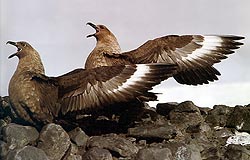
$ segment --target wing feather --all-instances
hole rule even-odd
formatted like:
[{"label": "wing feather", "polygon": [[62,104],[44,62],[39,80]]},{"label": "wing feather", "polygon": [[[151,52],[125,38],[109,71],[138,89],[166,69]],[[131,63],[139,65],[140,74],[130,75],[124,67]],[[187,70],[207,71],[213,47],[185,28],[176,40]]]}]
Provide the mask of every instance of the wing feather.
[{"label": "wing feather", "polygon": [[62,76],[55,78],[58,82],[61,104],[61,111],[63,115],[69,112],[99,108],[118,102],[125,102],[130,101],[135,99],[139,96],[151,96],[147,98],[151,100],[153,96],[155,100],[156,95],[148,92],[154,86],[158,84],[162,81],[172,76],[176,72],[177,66],[173,64],[142,64],[138,65],[134,65],[101,67],[88,70],[80,70],[71,72]]},{"label": "wing feather", "polygon": [[[226,59],[228,55],[234,53],[234,50],[239,48],[239,47],[244,44],[238,41],[245,38],[244,37],[236,36],[204,35],[187,35],[179,36],[175,35],[167,36],[148,41],[138,48],[134,50],[127,52],[121,53],[122,57],[126,57],[134,63],[154,63],[159,62],[170,63],[174,63],[178,64],[178,70],[176,73],[175,78],[178,79],[177,81],[183,84],[190,84],[195,85],[199,84],[208,83],[208,81],[213,81],[218,78],[214,68],[212,66],[216,63],[220,62],[221,60]],[[201,80],[190,83],[192,79],[199,79]],[[190,77],[193,76],[193,78]]]}]

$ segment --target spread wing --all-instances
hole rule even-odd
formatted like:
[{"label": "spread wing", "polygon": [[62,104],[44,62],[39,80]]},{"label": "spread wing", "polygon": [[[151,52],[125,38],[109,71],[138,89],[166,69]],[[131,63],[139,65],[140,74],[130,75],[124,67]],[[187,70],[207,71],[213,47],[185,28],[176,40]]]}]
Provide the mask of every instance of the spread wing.
[{"label": "spread wing", "polygon": [[235,49],[239,48],[243,43],[237,41],[243,39],[243,37],[235,36],[218,36],[186,35],[180,36],[174,35],[170,35],[172,36],[167,36],[148,41],[138,48],[129,52],[125,52],[120,55],[120,58],[128,60],[135,64],[142,63],[157,63],[162,62],[167,63],[178,63],[178,71],[174,77],[179,83],[184,84],[195,85],[199,84],[208,83],[208,81],[213,81],[218,79],[216,75],[221,75],[212,65],[219,62],[223,59],[227,58],[228,55],[234,53]]},{"label": "spread wing", "polygon": [[176,65],[170,64],[138,64],[140,65],[135,65],[100,67],[96,68],[87,70],[82,69],[78,69],[71,72],[62,76],[56,78],[58,82],[59,90],[59,96],[61,100],[61,110],[63,114],[74,111],[81,110],[85,110],[98,108],[112,104],[118,102],[125,102],[130,101],[135,99],[139,96],[155,96],[155,94],[147,91],[152,90],[152,87],[158,84],[163,80],[173,75],[176,69]]},{"label": "spread wing", "polygon": [[[58,102],[58,91],[57,82],[53,80],[53,78],[48,77],[42,74],[37,74],[33,73],[32,77],[32,81],[33,81],[37,84],[35,85],[39,91],[39,98],[40,104],[42,111],[41,113],[46,113],[47,115],[48,116],[48,112],[51,116],[51,113],[53,116],[57,116],[60,109],[60,106]],[[50,117],[43,117],[45,118],[43,119],[47,119]]]}]

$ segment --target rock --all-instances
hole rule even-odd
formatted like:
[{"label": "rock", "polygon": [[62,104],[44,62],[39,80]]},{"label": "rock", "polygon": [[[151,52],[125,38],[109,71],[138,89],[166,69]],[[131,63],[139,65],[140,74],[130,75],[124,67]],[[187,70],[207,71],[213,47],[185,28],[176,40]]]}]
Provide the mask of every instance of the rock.
[{"label": "rock", "polygon": [[171,111],[177,107],[178,105],[178,103],[176,102],[171,102],[167,103],[158,103],[156,107],[156,111],[159,115],[160,114],[164,116],[167,116],[170,112]]},{"label": "rock", "polygon": [[82,156],[80,155],[78,147],[76,146],[77,145],[72,143],[70,146],[70,147],[65,156],[64,160],[82,160]]},{"label": "rock", "polygon": [[67,133],[63,129],[60,125],[57,125],[52,123],[43,127],[41,132],[40,133],[38,148],[43,149],[46,154],[50,160],[56,160],[60,159],[64,156],[66,152],[69,148],[70,144],[71,144],[70,139]]},{"label": "rock", "polygon": [[225,153],[225,160],[249,160],[250,158],[250,150],[246,149],[246,147],[239,145],[230,144],[227,148],[226,152]]},{"label": "rock", "polygon": [[133,128],[129,128],[128,131],[128,135],[130,136],[139,137],[141,139],[170,139],[175,137],[176,135],[176,130],[174,126],[166,122],[167,123],[161,124],[149,124],[141,126],[138,126]]},{"label": "rock", "polygon": [[233,110],[233,108],[223,105],[215,105],[212,110],[208,111],[208,114],[205,120],[210,126],[214,127],[219,126],[224,127],[226,125],[227,121],[227,120],[229,116]]},{"label": "rock", "polygon": [[150,147],[151,148],[146,148],[139,150],[139,151],[136,157],[136,160],[171,160],[173,159],[172,154],[170,149],[166,148],[162,148]]},{"label": "rock", "polygon": [[17,149],[11,150],[8,154],[6,158],[6,160],[49,160],[49,159],[46,155],[44,151],[35,147],[31,146],[26,146],[20,149]]},{"label": "rock", "polygon": [[94,147],[96,147],[110,150],[111,151],[119,154],[120,156],[125,157],[129,157],[138,152],[138,148],[130,141],[124,138],[111,134],[113,135],[99,136],[95,136],[90,138],[88,142],[88,146],[89,148]]},{"label": "rock", "polygon": [[239,131],[241,131],[250,133],[250,107],[247,107],[237,106],[235,107],[234,107],[233,111],[230,115],[226,124],[227,127],[229,127],[237,129]]},{"label": "rock", "polygon": [[78,146],[85,147],[87,143],[87,141],[89,138],[89,136],[85,134],[85,132],[80,128],[78,127],[73,130],[69,132],[68,133],[69,136],[72,141]]},{"label": "rock", "polygon": [[8,119],[8,123],[12,122],[11,121],[11,119],[13,119],[17,118],[17,116],[12,108],[10,104],[9,98],[8,96],[2,97],[0,95],[0,119],[4,119],[4,120]]},{"label": "rock", "polygon": [[183,143],[175,142],[172,142],[165,144],[165,147],[171,150],[171,151],[173,158],[173,159],[177,159],[180,160],[178,159],[189,160],[201,160],[201,156],[199,148],[199,146],[195,144],[190,144],[188,145]]},{"label": "rock", "polygon": [[199,107],[200,112],[204,119],[205,118],[206,118],[210,110],[213,110],[211,108],[207,107]]},{"label": "rock", "polygon": [[150,122],[155,121],[159,118],[159,114],[155,111],[155,108],[151,108],[147,107],[147,105],[143,103],[142,106],[136,106],[127,108],[124,112],[120,113],[119,124],[121,127],[126,126],[130,127],[131,126],[138,122]]},{"label": "rock", "polygon": [[208,148],[202,151],[201,154],[202,159],[207,160],[214,160],[221,159],[220,156],[221,158],[219,151],[217,147],[210,147],[212,148]]},{"label": "rock", "polygon": [[6,142],[0,140],[0,159],[2,159],[7,155],[8,151],[8,146]]},{"label": "rock", "polygon": [[39,135],[38,131],[33,127],[29,126],[24,126],[12,123],[10,124],[9,124],[3,128],[3,138],[4,140],[7,144],[9,149],[21,148],[29,144],[31,144],[35,142],[38,139]]},{"label": "rock", "polygon": [[113,160],[111,153],[107,150],[105,149],[94,147],[90,149],[83,155],[83,160]]},{"label": "rock", "polygon": [[83,160],[81,155],[70,155],[70,156],[65,159],[67,160]]},{"label": "rock", "polygon": [[170,121],[171,123],[178,124],[180,126],[186,127],[191,125],[195,126],[204,121],[203,117],[201,115],[199,108],[193,104],[194,103],[190,101],[186,101],[179,104],[176,108],[171,111],[170,111],[169,115]]}]

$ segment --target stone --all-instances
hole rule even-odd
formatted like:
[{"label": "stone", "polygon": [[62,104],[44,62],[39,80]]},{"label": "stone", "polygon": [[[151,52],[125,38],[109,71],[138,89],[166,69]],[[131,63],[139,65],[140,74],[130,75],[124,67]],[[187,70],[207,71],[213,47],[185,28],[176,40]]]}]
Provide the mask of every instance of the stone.
[{"label": "stone", "polygon": [[41,131],[40,134],[38,146],[38,148],[43,149],[46,154],[50,160],[56,160],[60,159],[64,156],[66,152],[69,148],[71,143],[68,135],[60,125],[57,125],[52,123],[44,126]]},{"label": "stone", "polygon": [[142,139],[170,139],[175,137],[176,135],[176,130],[174,126],[166,122],[167,123],[161,124],[151,124],[139,126],[133,128],[129,128],[128,131],[128,135],[131,136],[138,137]]},{"label": "stone", "polygon": [[167,103],[158,103],[156,106],[156,112],[159,114],[164,115],[162,116],[167,116],[170,112],[171,111],[177,107],[178,105],[178,103],[176,102],[171,102]]},{"label": "stone", "polygon": [[8,146],[6,142],[0,140],[0,160],[2,157],[2,159],[7,155],[8,151]]},{"label": "stone", "polygon": [[0,119],[4,119],[7,123],[10,123],[12,120],[13,119],[17,118],[17,116],[13,109],[12,109],[9,98],[8,96],[2,97],[0,95]]},{"label": "stone", "polygon": [[231,144],[230,145],[229,144],[225,153],[225,160],[249,160],[250,158],[250,150],[249,150],[245,147],[241,145],[237,145]]},{"label": "stone", "polygon": [[203,117],[201,115],[199,108],[190,101],[186,101],[181,103],[176,107],[176,108],[171,111],[170,110],[169,116],[170,122],[176,124],[180,125],[178,126],[182,126],[186,127],[191,125],[195,126],[204,121]]},{"label": "stone", "polygon": [[[63,159],[68,160],[82,160],[82,155],[80,155],[81,150],[80,152],[76,144],[72,143],[71,144],[69,150],[67,152],[64,157],[66,157]],[[81,148],[80,146],[79,148]]]},{"label": "stone", "polygon": [[211,127],[214,127],[219,126],[224,127],[226,125],[227,121],[227,120],[229,116],[233,110],[233,109],[234,108],[223,105],[215,105],[212,110],[208,111],[208,114],[205,120]]},{"label": "stone", "polygon": [[233,111],[230,115],[226,124],[226,126],[230,128],[234,128],[238,130],[239,131],[246,132],[250,133],[250,107],[236,106]]},{"label": "stone", "polygon": [[71,140],[78,146],[85,147],[89,138],[89,136],[85,134],[85,132],[80,128],[78,127],[72,130],[73,131],[68,132],[68,134]]},{"label": "stone", "polygon": [[220,155],[219,151],[217,147],[213,147],[205,149],[201,152],[201,155],[202,159],[207,160],[214,160],[221,159],[220,156]]},{"label": "stone", "polygon": [[83,160],[113,160],[112,156],[110,152],[108,150],[96,147],[94,147],[90,149],[83,155]]},{"label": "stone", "polygon": [[139,151],[136,156],[136,160],[171,160],[173,159],[172,155],[171,150],[167,148],[163,148],[149,147],[150,148],[146,148],[139,150]]},{"label": "stone", "polygon": [[6,160],[49,160],[49,159],[46,155],[44,151],[35,147],[31,146],[25,146],[25,147],[18,149],[11,150],[8,154],[6,158]]},{"label": "stone", "polygon": [[9,148],[10,149],[21,148],[29,144],[31,144],[35,142],[38,139],[39,135],[38,131],[33,127],[29,126],[24,126],[12,123],[9,124],[3,128],[3,138],[4,140],[7,144]]},{"label": "stone", "polygon": [[94,136],[89,139],[88,144],[88,148],[95,147],[106,149],[108,149],[108,150],[116,153],[123,157],[129,157],[132,155],[137,153],[138,152],[138,148],[130,141],[124,138],[111,134],[113,135],[99,136]]},{"label": "stone", "polygon": [[199,146],[194,144],[190,144],[188,145],[184,143],[176,142],[170,142],[166,144],[165,143],[165,147],[170,149],[173,157],[173,159],[177,159],[194,160],[194,159],[197,160],[201,160],[201,156],[199,148]]}]

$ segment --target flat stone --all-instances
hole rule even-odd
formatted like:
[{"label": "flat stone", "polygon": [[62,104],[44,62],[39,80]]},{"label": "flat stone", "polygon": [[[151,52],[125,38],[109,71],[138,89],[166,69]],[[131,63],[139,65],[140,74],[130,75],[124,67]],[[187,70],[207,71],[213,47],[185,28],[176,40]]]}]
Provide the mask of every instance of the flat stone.
[{"label": "flat stone", "polygon": [[119,137],[116,135],[108,135],[104,136],[95,136],[90,138],[88,142],[88,148],[95,147],[106,149],[117,153],[121,156],[125,157],[129,157],[132,155],[137,153],[138,152],[138,148],[130,141],[124,138],[120,137]]},{"label": "flat stone", "polygon": [[203,118],[201,115],[199,108],[190,101],[186,101],[179,104],[176,108],[171,111],[170,111],[169,115],[170,121],[171,123],[178,124],[182,126],[188,126],[193,125],[193,126],[197,125],[205,120]]},{"label": "flat stone", "polygon": [[68,134],[71,140],[78,146],[85,147],[89,138],[89,136],[85,134],[85,132],[80,128],[78,127],[72,130],[73,131],[68,132]]},{"label": "flat stone", "polygon": [[69,148],[70,144],[71,144],[70,139],[67,133],[63,129],[60,125],[58,125],[51,123],[52,124],[48,124],[42,128],[42,130],[40,133],[38,148],[43,149],[46,154],[50,160],[56,160],[60,159],[64,156],[66,152]]},{"label": "flat stone", "polygon": [[173,158],[172,154],[170,149],[166,148],[162,148],[150,147],[151,148],[146,148],[139,150],[138,154],[137,152],[136,160],[172,160]]},{"label": "flat stone", "polygon": [[112,156],[110,152],[108,150],[96,147],[94,147],[90,149],[83,155],[83,160],[113,160]]},{"label": "flat stone", "polygon": [[6,158],[6,160],[49,160],[49,159],[46,155],[44,151],[35,147],[31,146],[25,146],[25,147],[18,149],[11,150],[8,154]]},{"label": "flat stone", "polygon": [[135,127],[133,128],[129,128],[128,131],[128,135],[131,136],[138,137],[144,139],[170,139],[175,137],[176,135],[176,130],[174,126],[170,124],[166,123],[164,124],[150,124],[142,126]]},{"label": "flat stone", "polygon": [[29,126],[24,126],[12,123],[9,124],[3,128],[3,138],[4,140],[7,144],[9,148],[10,149],[21,148],[36,141],[38,139],[39,135],[38,131],[33,127]]}]

